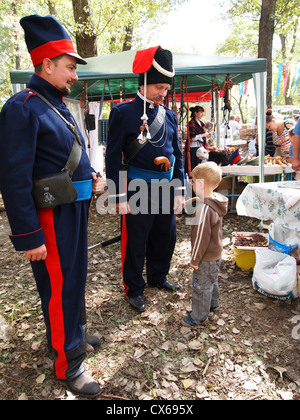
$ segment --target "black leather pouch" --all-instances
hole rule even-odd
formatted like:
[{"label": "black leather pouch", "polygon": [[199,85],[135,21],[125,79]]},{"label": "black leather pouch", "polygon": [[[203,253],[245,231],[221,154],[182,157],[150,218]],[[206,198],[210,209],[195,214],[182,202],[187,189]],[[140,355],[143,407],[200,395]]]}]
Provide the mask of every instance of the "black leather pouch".
[{"label": "black leather pouch", "polygon": [[70,204],[75,202],[78,196],[77,191],[73,184],[68,172],[63,170],[62,172],[39,177],[33,178],[33,188],[32,193],[37,209],[50,208],[54,208],[59,205]]}]

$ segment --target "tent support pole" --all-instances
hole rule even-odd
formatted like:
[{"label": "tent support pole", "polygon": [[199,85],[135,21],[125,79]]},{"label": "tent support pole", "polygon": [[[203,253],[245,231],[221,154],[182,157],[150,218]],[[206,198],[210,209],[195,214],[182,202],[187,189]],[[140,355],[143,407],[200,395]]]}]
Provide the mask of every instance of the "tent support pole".
[{"label": "tent support pole", "polygon": [[111,87],[109,81],[110,80],[106,80],[109,90],[111,99],[112,101],[112,108],[114,105],[114,101],[112,92]]},{"label": "tent support pole", "polygon": [[106,81],[104,81],[104,83],[102,93],[100,105],[98,120],[101,118],[102,111],[103,107],[104,97],[105,91]]},{"label": "tent support pole", "polygon": [[258,135],[259,157],[259,181],[260,183],[264,182],[264,161],[265,153],[266,131],[266,95],[267,75],[266,71],[259,73],[254,73],[253,76],[256,97],[257,111],[257,129]]},{"label": "tent support pole", "polygon": [[216,137],[217,147],[221,146],[220,145],[220,100],[219,91],[215,91],[213,94],[215,95],[215,101],[216,111],[215,109],[216,117]]}]

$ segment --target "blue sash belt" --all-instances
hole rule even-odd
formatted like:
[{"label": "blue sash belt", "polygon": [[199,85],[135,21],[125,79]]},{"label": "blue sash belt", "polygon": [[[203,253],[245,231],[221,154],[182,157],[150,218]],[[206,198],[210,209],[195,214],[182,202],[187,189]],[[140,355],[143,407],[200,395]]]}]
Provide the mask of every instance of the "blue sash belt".
[{"label": "blue sash belt", "polygon": [[78,197],[76,201],[82,201],[91,199],[92,195],[92,179],[88,180],[80,181],[73,181],[73,184],[76,189],[78,193]]},{"label": "blue sash belt", "polygon": [[131,165],[128,165],[128,178],[133,179],[141,179],[147,182],[147,183],[151,183],[152,180],[161,180],[165,179],[169,181],[171,181],[173,178],[175,163],[175,159],[171,169],[172,170],[166,171],[168,172],[163,172],[148,170],[142,168],[138,168]]}]

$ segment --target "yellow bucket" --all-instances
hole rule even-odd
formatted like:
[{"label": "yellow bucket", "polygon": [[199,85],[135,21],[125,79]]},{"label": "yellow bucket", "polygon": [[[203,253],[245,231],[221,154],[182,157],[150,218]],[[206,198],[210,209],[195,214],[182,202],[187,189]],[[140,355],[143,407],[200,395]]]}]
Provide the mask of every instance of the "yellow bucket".
[{"label": "yellow bucket", "polygon": [[[236,232],[234,232],[233,235],[233,241],[235,261],[237,266],[243,270],[248,271],[254,269],[256,262],[256,257],[255,250],[259,248],[260,247],[242,246],[235,245],[236,239],[236,235],[235,237]],[[239,232],[240,234],[244,234],[248,236],[256,233],[254,232]],[[269,235],[267,234],[261,233],[259,234],[265,237],[265,238],[269,240]]]},{"label": "yellow bucket", "polygon": [[255,249],[251,250],[245,250],[241,248],[238,248],[234,247],[234,253],[236,265],[243,270],[248,271],[254,268],[256,263],[256,260]]}]

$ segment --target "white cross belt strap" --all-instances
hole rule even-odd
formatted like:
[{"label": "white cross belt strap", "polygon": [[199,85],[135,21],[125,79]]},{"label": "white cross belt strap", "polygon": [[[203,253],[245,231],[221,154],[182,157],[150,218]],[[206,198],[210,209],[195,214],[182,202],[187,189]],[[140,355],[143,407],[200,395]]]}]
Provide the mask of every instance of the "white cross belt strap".
[{"label": "white cross belt strap", "polygon": [[[149,128],[152,140],[155,137],[165,122],[166,110],[163,106],[159,106],[158,108],[158,112],[155,119],[154,120],[151,124]],[[138,139],[135,139],[129,146],[125,153],[126,161],[127,165],[129,161],[147,144],[149,140],[144,141],[146,142],[140,143]]]},{"label": "white cross belt strap", "polygon": [[163,106],[159,106],[158,112],[156,117],[150,126],[149,129],[151,136],[152,139],[155,139],[154,138],[161,128],[165,121],[166,110]]}]

